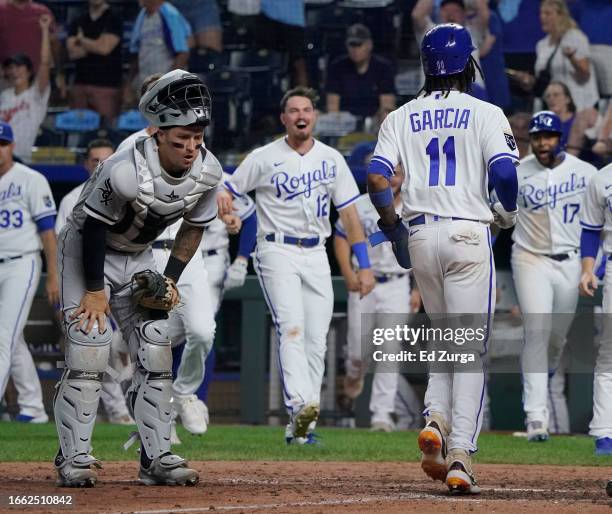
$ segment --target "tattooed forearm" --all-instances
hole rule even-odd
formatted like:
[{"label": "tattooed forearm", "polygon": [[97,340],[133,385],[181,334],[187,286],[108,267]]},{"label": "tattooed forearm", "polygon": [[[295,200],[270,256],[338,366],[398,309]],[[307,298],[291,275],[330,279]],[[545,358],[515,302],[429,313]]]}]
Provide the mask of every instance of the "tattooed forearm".
[{"label": "tattooed forearm", "polygon": [[204,229],[201,227],[194,226],[183,222],[177,233],[172,250],[171,256],[185,263],[188,263],[199,247]]}]

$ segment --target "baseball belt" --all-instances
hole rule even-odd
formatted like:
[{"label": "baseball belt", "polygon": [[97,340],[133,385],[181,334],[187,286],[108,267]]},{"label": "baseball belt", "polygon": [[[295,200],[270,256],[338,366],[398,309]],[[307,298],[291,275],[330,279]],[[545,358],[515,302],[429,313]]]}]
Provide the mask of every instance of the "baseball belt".
[{"label": "baseball belt", "polygon": [[20,259],[24,256],[23,255],[19,255],[17,256],[2,258],[0,258],[0,264],[11,261]]},{"label": "baseball belt", "polygon": [[[174,244],[174,240],[161,240],[152,242],[152,248],[157,249],[171,250]],[[217,255],[219,253],[217,249],[213,249],[202,252],[207,256]]]},{"label": "baseball belt", "polygon": [[[425,214],[422,214],[408,221],[409,226],[421,225],[426,224],[426,218]],[[477,222],[477,220],[470,219],[459,217],[451,217],[450,219],[454,221],[459,220],[472,221]],[[443,219],[445,218],[437,215],[433,215],[433,221],[437,221],[441,218]]]},{"label": "baseball belt", "polygon": [[300,247],[310,248],[318,245],[321,239],[317,236],[308,238],[300,238],[286,235],[282,236],[282,240],[279,236],[278,241],[275,234],[268,234],[265,236],[265,240],[271,242],[280,242],[285,244],[294,245]]}]

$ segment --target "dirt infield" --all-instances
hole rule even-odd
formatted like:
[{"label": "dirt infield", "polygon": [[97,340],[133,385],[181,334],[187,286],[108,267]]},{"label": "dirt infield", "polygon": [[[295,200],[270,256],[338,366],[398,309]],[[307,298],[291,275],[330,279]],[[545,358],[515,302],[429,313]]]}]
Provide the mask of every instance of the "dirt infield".
[{"label": "dirt infield", "polygon": [[[93,489],[73,489],[57,488],[53,485],[54,473],[50,463],[0,463],[0,512],[11,510],[26,510],[30,512],[133,512],[154,513],[219,511],[284,513],[371,512],[378,514],[406,512],[552,512],[556,514],[574,512],[611,512],[612,500],[605,495],[605,484],[612,476],[612,468],[497,465],[477,465],[476,470],[483,492],[480,496],[467,498],[449,497],[442,483],[427,480],[416,463],[262,462],[192,462],[192,466],[201,472],[201,482],[194,488],[168,487],[146,487],[136,483],[137,466],[136,462],[107,462],[99,473],[99,484]],[[72,506],[40,507],[9,507],[9,495],[62,495],[73,494]]]}]

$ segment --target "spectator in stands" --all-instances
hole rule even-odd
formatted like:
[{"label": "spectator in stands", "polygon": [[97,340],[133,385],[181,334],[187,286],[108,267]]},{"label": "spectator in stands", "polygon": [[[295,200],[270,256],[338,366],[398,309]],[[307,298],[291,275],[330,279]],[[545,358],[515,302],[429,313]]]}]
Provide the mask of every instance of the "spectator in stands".
[{"label": "spectator in stands", "polygon": [[256,24],[256,43],[258,47],[288,53],[292,86],[308,86],[308,78],[305,57],[305,15],[304,0],[261,0],[260,11]]},{"label": "spectator in stands", "polygon": [[566,147],[568,143],[569,135],[576,116],[576,107],[574,103],[570,92],[568,88],[564,83],[557,81],[551,81],[544,92],[543,99],[547,109],[556,113],[559,117],[562,123],[562,133],[560,141],[561,146]]},{"label": "spectator in stands", "polygon": [[[481,42],[482,37],[487,31],[489,15],[489,11],[486,0],[473,0],[471,8],[474,12],[472,19],[468,22],[465,4],[463,0],[441,0],[439,10],[439,23],[456,23],[466,27],[470,33],[473,43],[476,48],[471,55],[480,66],[479,51],[478,46]],[[422,40],[425,33],[437,24],[432,20],[432,16],[434,5],[434,0],[418,0],[411,13],[414,31],[419,48]],[[475,83],[483,88],[485,87],[484,80],[480,73],[477,72]]]},{"label": "spectator in stands", "polygon": [[517,148],[519,152],[519,157],[522,159],[530,153],[529,127],[529,123],[532,117],[532,113],[522,112],[518,112],[508,118],[513,135],[517,144]]},{"label": "spectator in stands", "polygon": [[128,104],[135,101],[134,93],[147,76],[157,73],[163,74],[173,69],[187,69],[189,54],[189,39],[192,35],[190,26],[187,21],[173,5],[163,0],[141,0],[143,7],[136,18],[131,35],[130,46],[130,51],[132,58],[128,83],[124,92],[124,99]]},{"label": "spectator in stands", "polygon": [[603,118],[600,129],[597,134],[597,139],[592,148],[592,152],[597,155],[604,158],[610,158],[612,155],[612,102],[610,102],[605,115]]},{"label": "spectator in stands", "polygon": [[370,30],[363,24],[354,24],[347,30],[346,43],[348,54],[339,58],[329,66],[327,75],[326,98],[327,112],[347,111],[362,118],[374,116],[378,111],[386,111],[395,109],[396,103],[393,68],[387,60],[372,53],[373,45]]},{"label": "spectator in stands", "polygon": [[38,72],[34,76],[34,68],[31,60],[26,54],[17,54],[4,60],[2,64],[3,71],[9,87],[0,93],[0,119],[11,124],[15,137],[15,144],[14,155],[23,160],[29,161],[38,130],[45,117],[50,94],[50,87],[49,83],[51,59],[50,40],[50,28],[53,20],[49,15],[45,14],[39,18],[39,25],[43,36],[41,42]]},{"label": "spectator in stands", "polygon": [[[17,54],[24,54],[31,60],[33,73],[38,71],[41,56],[40,49],[44,35],[39,23],[40,18],[45,15],[50,17],[49,31],[51,50],[56,69],[61,62],[61,44],[57,37],[57,30],[55,20],[49,8],[39,3],[29,0],[7,0],[0,2],[0,62],[4,62],[8,58]],[[57,74],[56,79],[57,86],[65,93],[65,86],[62,75]]]},{"label": "spectator in stands", "polygon": [[70,25],[69,34],[66,43],[69,59],[75,62],[75,77],[70,96],[70,107],[75,108],[90,108],[98,112],[110,125],[119,114],[121,103],[122,66],[120,43],[123,33],[123,26],[121,18],[112,12],[108,3],[104,0],[89,0],[89,7]]},{"label": "spectator in stands", "polygon": [[485,86],[488,94],[488,100],[492,103],[498,106],[507,112],[511,107],[510,88],[508,78],[505,73],[505,63],[503,51],[503,32],[501,20],[495,11],[491,9],[489,17],[489,25],[482,43],[479,47],[481,65],[484,75]]},{"label": "spectator in stands", "polygon": [[600,96],[608,98],[612,96],[612,31],[610,25],[610,21],[612,21],[612,2],[609,0],[581,0],[582,11],[580,18],[580,26],[588,38],[590,43],[590,54],[597,78]]},{"label": "spectator in stands", "polygon": [[525,72],[516,72],[516,76],[525,90],[532,90],[537,95],[542,94],[538,90],[544,76],[548,73],[551,79],[559,81],[567,85],[578,111],[595,106],[599,98],[594,70],[590,58],[589,42],[584,33],[578,29],[576,23],[571,16],[564,0],[543,0],[540,7],[540,20],[542,29],[547,35],[536,44],[535,76]]},{"label": "spectator in stands", "polygon": [[172,0],[172,4],[178,9],[191,26],[193,33],[193,45],[199,50],[212,50],[219,53],[223,51],[222,40],[222,31],[218,4],[216,0]]}]

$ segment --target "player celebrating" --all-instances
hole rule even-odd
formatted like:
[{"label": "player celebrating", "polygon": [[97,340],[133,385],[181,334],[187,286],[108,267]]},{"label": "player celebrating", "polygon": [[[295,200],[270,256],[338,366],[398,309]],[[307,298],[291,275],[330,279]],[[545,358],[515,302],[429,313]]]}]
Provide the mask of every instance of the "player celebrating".
[{"label": "player celebrating", "polygon": [[[78,202],[60,235],[59,263],[66,339],[66,368],[57,387],[54,410],[60,445],[55,464],[59,477],[58,484],[65,486],[93,486],[97,478],[92,466],[100,466],[91,453],[91,437],[99,398],[101,377],[106,369],[112,334],[105,317],[111,310],[129,345],[132,361],[136,363],[132,384],[128,392],[128,403],[141,440],[140,481],[148,485],[193,485],[200,479],[196,471],[188,468],[186,461],[170,451],[172,404],[171,352],[165,313],[179,302],[175,284],[199,245],[204,228],[216,215],[216,189],[221,177],[221,168],[216,158],[203,148],[203,132],[210,119],[210,95],[198,76],[175,69],[160,78],[141,99],[139,107],[142,114],[159,129],[154,137],[138,140],[134,147],[115,154],[103,162],[85,185]],[[183,222],[177,234],[164,276],[141,271],[155,269],[150,244],[164,228],[182,216]],[[151,295],[139,289],[149,280],[159,291]],[[134,289],[139,304],[135,305],[132,296]]]},{"label": "player celebrating", "polygon": [[[309,435],[320,413],[320,393],[325,364],[326,338],[333,311],[333,294],[330,269],[324,244],[331,231],[329,219],[331,201],[338,210],[350,243],[359,263],[357,287],[362,295],[369,293],[375,284],[370,268],[364,236],[354,203],[359,197],[357,185],[344,159],[339,152],[311,137],[316,122],[315,93],[310,89],[298,87],[287,92],[281,100],[281,121],[286,129],[286,136],[250,153],[225,183],[231,193],[239,197],[255,189],[258,228],[255,267],[279,337],[279,358],[285,405],[290,417],[285,439],[289,443],[307,443],[313,440]],[[228,200],[222,204],[222,212],[230,212],[231,204]]]},{"label": "player celebrating", "polygon": [[579,212],[588,183],[597,170],[592,165],[564,152],[560,144],[562,133],[562,121],[553,111],[540,111],[533,116],[529,125],[530,142],[532,154],[522,159],[518,174],[520,210],[513,235],[512,262],[513,276],[520,308],[524,316],[524,344],[521,361],[523,377],[523,403],[526,416],[527,436],[529,441],[544,441],[548,439],[549,414],[547,404],[549,393],[549,376],[554,375],[559,364],[573,316],[568,315],[555,317],[554,322],[549,313],[573,314],[576,310],[581,269],[578,251],[580,240]]},{"label": "player celebrating", "polygon": [[[467,29],[457,24],[442,24],[427,32],[422,43],[422,62],[426,80],[420,95],[389,115],[381,126],[377,145],[368,170],[368,187],[372,201],[380,215],[379,226],[392,246],[400,265],[406,269],[411,266],[427,313],[473,313],[485,318],[488,335],[495,298],[495,275],[489,225],[494,220],[506,228],[514,223],[517,209],[516,146],[508,121],[499,108],[471,97],[466,92],[474,80],[476,67],[470,54],[474,48]],[[444,481],[452,493],[480,493],[472,471],[471,454],[477,451],[477,440],[482,421],[482,403],[485,383],[481,363],[476,358],[478,366],[468,372],[462,372],[458,364],[448,372],[431,370],[425,398],[426,427],[419,434],[418,441],[422,454],[422,468],[432,478]],[[402,190],[403,216],[410,227],[410,235],[395,210],[389,182],[399,162],[407,173]],[[491,211],[487,191],[489,177],[500,200]],[[476,356],[486,354],[486,337]]]},{"label": "player celebrating", "polygon": [[[376,282],[374,290],[365,297],[360,297],[357,278],[355,271],[357,262],[351,263],[351,253],[342,222],[338,220],[335,228],[334,247],[336,257],[348,290],[347,319],[347,353],[346,366],[347,372],[344,382],[344,392],[351,399],[355,399],[363,390],[363,378],[372,363],[362,360],[362,334],[371,333],[375,326],[375,317],[362,317],[362,313],[377,314],[387,314],[405,310],[409,304],[417,311],[420,306],[420,298],[418,291],[414,291],[415,299],[411,294],[409,271],[399,266],[390,248],[386,245],[372,248],[368,252]],[[391,371],[388,366],[384,372],[377,369],[373,379],[369,408],[372,413],[371,422],[372,430],[391,432],[396,429],[392,416],[395,411],[400,375],[397,371]],[[377,226],[378,214],[367,195],[362,195],[355,203],[364,232],[368,236],[378,230]],[[396,210],[401,211],[401,202],[400,190],[404,177],[403,171],[399,165],[390,181]],[[410,403],[408,411],[421,412],[422,406],[414,394],[408,396]],[[394,323],[406,323],[410,320],[407,314],[402,320],[394,316]],[[407,389],[412,387],[406,382]]]},{"label": "player celebrating", "polygon": [[28,380],[37,382],[28,389],[28,398],[20,398],[20,414],[17,420],[26,421],[36,418],[40,422],[48,421],[42,402],[42,394],[32,357],[23,339],[23,330],[29,314],[41,273],[40,249],[44,250],[47,267],[46,291],[50,305],[58,304],[59,294],[56,260],[56,239],[53,229],[56,210],[48,182],[41,174],[13,160],[15,144],[12,127],[0,120],[0,400],[4,395],[12,365],[17,367],[21,375],[34,373]]},{"label": "player celebrating", "polygon": [[[593,400],[593,417],[589,426],[589,434],[595,438],[595,454],[600,455],[612,455],[612,373],[612,211],[610,207],[612,200],[612,163],[599,171],[590,181],[584,198],[580,222],[582,226],[581,240],[582,272],[579,288],[582,295],[593,296],[599,282],[594,272],[595,260],[598,250],[601,232],[603,231],[603,250],[607,258],[605,268],[603,298],[603,327],[595,366]],[[609,482],[608,494],[612,497],[612,487]]]}]

